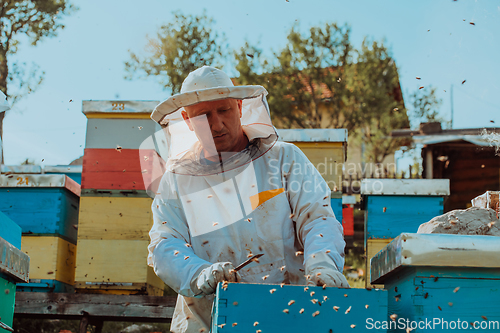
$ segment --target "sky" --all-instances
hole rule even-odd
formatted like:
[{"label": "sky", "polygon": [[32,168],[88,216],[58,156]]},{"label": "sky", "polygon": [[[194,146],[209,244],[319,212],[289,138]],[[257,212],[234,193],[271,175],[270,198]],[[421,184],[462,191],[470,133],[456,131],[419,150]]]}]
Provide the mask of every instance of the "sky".
[{"label": "sky", "polygon": [[[241,1],[223,0],[199,1],[143,0],[71,0],[80,9],[63,20],[65,28],[55,37],[45,39],[34,48],[22,37],[18,52],[8,60],[37,64],[45,73],[44,80],[37,90],[16,103],[6,115],[4,122],[4,164],[17,165],[28,159],[39,165],[65,165],[82,156],[85,147],[86,119],[82,111],[82,100],[164,100],[170,96],[169,91],[163,89],[155,78],[126,80],[124,62],[130,59],[129,51],[140,54],[144,51],[147,35],[154,37],[160,26],[172,20],[174,11],[178,10],[185,14],[201,15],[205,9],[207,15],[215,20],[214,29],[225,34],[231,48],[240,48],[247,40],[262,49],[268,55],[286,45],[286,36],[293,24],[298,22],[302,31],[329,22],[351,25],[351,43],[358,48],[365,36],[379,41],[384,40],[391,50],[400,74],[400,81],[405,99],[421,86],[434,86],[442,103],[439,111],[442,118],[451,119],[451,102],[450,89],[453,84],[453,128],[475,128],[500,126],[500,102],[497,97],[500,90],[500,2],[495,0],[428,0],[412,1],[386,0],[382,1],[364,0],[341,1],[333,0],[267,0]],[[227,72],[234,73],[234,69],[226,67]]]}]

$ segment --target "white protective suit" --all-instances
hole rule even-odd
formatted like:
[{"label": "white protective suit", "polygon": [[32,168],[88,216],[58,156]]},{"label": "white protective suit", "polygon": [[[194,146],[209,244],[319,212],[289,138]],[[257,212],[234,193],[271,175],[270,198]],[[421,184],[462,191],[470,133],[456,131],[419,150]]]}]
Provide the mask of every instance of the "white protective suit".
[{"label": "white protective suit", "polygon": [[[187,145],[191,148],[185,151],[172,145],[167,170],[162,179],[152,206],[154,223],[151,229],[148,262],[163,281],[179,294],[171,328],[172,332],[199,332],[202,327],[209,331],[213,295],[201,297],[195,280],[202,270],[217,262],[231,262],[235,267],[247,259],[250,254],[265,254],[259,260],[243,268],[240,272],[242,282],[267,283],[308,284],[305,275],[305,262],[308,258],[331,265],[342,272],[344,263],[344,245],[342,227],[335,217],[330,204],[330,191],[323,178],[302,152],[295,145],[278,141],[275,130],[271,123],[264,88],[258,87],[243,100],[242,127],[250,142],[243,151],[227,159],[221,164],[208,162],[202,158],[200,145],[195,138]],[[178,115],[179,110],[161,119],[160,123],[167,124],[167,137],[171,143],[175,142],[174,135],[183,133],[182,145],[186,148],[189,133],[174,127],[184,126]]]}]

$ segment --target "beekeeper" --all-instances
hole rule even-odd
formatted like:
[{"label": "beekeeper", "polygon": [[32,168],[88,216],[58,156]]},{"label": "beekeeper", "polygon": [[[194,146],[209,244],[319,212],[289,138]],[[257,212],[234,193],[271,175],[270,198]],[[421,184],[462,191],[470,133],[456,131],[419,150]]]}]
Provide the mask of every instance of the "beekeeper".
[{"label": "beekeeper", "polygon": [[[271,122],[266,96],[268,92],[261,86],[235,86],[225,73],[215,68],[205,66],[190,73],[182,84],[181,92],[158,104],[151,117],[163,126],[169,145],[169,160],[152,206],[154,221],[150,234],[148,263],[162,280],[179,294],[171,326],[173,332],[209,332],[213,295],[218,282],[227,281],[234,282],[304,284],[349,288],[348,283],[342,274],[344,262],[344,245],[342,227],[335,217],[330,204],[330,190],[320,174],[299,149],[292,144],[277,141],[277,133]],[[264,254],[261,258],[237,272],[232,269],[255,254]]]}]

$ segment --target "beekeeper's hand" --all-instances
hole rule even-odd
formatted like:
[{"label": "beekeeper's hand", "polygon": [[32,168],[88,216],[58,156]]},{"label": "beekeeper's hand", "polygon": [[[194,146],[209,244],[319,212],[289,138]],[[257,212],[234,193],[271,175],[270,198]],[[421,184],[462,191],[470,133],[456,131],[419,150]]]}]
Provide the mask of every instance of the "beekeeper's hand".
[{"label": "beekeeper's hand", "polygon": [[323,253],[318,253],[306,259],[305,268],[306,276],[308,280],[307,285],[320,286],[333,287],[346,288],[350,288],[349,284],[344,276],[337,268],[334,262],[327,254]]},{"label": "beekeeper's hand", "polygon": [[232,263],[228,262],[219,262],[212,265],[202,270],[198,276],[196,283],[197,287],[203,295],[209,295],[214,293],[217,285],[217,283],[225,281],[232,282],[238,282],[242,279],[238,272],[235,272]]}]

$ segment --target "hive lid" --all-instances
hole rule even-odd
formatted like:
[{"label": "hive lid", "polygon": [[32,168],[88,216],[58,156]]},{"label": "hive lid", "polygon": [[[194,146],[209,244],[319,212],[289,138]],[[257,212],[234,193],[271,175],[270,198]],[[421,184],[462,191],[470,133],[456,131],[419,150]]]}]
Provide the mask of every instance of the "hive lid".
[{"label": "hive lid", "polygon": [[467,267],[500,268],[500,238],[494,236],[474,235],[434,234],[402,233],[372,258],[371,259],[371,284],[383,284],[394,272],[404,267],[428,266],[441,267]]},{"label": "hive lid", "polygon": [[29,256],[11,244],[1,237],[0,238],[0,273],[3,273],[12,278],[17,282],[29,282]]},{"label": "hive lid", "polygon": [[277,129],[280,141],[291,142],[347,142],[347,129]]},{"label": "hive lid", "polygon": [[127,101],[102,100],[98,101],[82,101],[82,112],[87,116],[95,114],[102,114],[100,115],[109,114],[112,118],[112,114],[145,114],[149,120],[150,115],[154,109],[159,103],[159,101]]},{"label": "hive lid", "polygon": [[11,174],[9,175],[0,175],[0,187],[19,188],[42,187],[60,187],[65,188],[80,197],[81,189],[79,184],[67,176],[63,174]]},{"label": "hive lid", "polygon": [[37,165],[15,165],[11,166],[7,165],[1,165],[0,168],[1,173],[10,173],[21,174],[19,173],[28,174],[39,174],[43,171],[42,170],[41,166]]},{"label": "hive lid", "polygon": [[450,183],[449,179],[376,179],[363,179],[361,183],[361,195],[422,195],[445,196],[450,195]]}]

